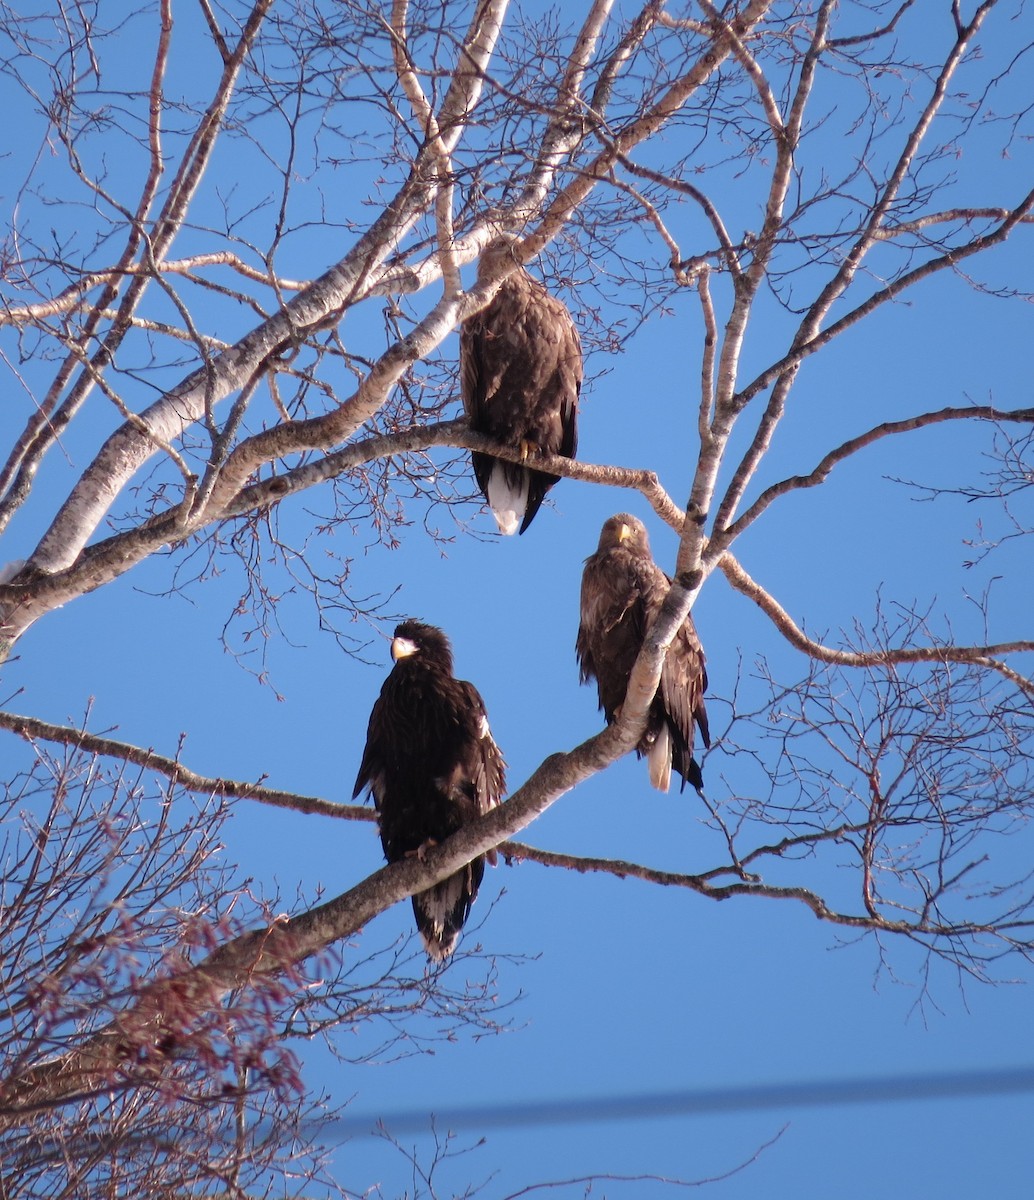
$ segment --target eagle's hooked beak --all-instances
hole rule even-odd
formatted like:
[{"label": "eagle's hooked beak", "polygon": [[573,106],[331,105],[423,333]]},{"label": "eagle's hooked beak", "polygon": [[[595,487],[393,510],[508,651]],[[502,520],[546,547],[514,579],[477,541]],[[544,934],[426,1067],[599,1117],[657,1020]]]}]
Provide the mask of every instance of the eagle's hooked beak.
[{"label": "eagle's hooked beak", "polygon": [[619,545],[632,536],[632,529],[626,523],[621,523],[618,530],[618,539]]},{"label": "eagle's hooked beak", "polygon": [[416,654],[418,650],[417,646],[412,640],[402,637],[394,637],[391,643],[390,651],[393,661],[398,661],[403,658]]}]

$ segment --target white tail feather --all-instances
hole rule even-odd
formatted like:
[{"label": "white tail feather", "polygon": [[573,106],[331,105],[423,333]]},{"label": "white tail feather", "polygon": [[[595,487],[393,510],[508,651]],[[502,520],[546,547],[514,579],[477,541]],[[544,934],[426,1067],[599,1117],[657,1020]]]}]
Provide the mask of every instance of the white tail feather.
[{"label": "white tail feather", "polygon": [[454,951],[459,931],[450,928],[451,920],[455,915],[455,910],[462,905],[464,892],[468,884],[466,872],[460,871],[432,888],[413,897],[414,908],[418,908],[423,916],[420,932],[428,955],[438,961],[444,960]]},{"label": "white tail feather", "polygon": [[487,498],[500,531],[504,535],[509,536],[515,534],[523,520],[527,507],[530,481],[527,472],[522,472],[520,486],[515,488],[508,482],[503,464],[497,461],[494,465],[487,486]]},{"label": "white tail feather", "polygon": [[429,937],[425,932],[420,931],[425,950],[429,958],[441,962],[448,958],[454,951],[457,939],[455,935],[447,943],[438,938]]},{"label": "white tail feather", "polygon": [[651,784],[658,790],[665,792],[669,791],[672,766],[672,754],[670,734],[666,722],[658,732],[655,739],[648,752],[648,767]]}]

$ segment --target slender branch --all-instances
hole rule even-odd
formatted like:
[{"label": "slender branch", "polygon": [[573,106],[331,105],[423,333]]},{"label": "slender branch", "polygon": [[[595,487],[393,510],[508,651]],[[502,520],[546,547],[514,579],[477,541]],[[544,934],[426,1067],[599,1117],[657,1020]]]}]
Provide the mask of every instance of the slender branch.
[{"label": "slender branch", "polygon": [[[795,335],[788,354],[738,395],[728,397],[738,413],[767,385],[775,385],[750,446],[736,470],[716,515],[713,553],[728,546],[727,529],[784,412],[795,372],[805,357],[901,290],[936,270],[956,263],[964,251],[955,250],[905,275],[852,312],[820,333],[821,327],[833,304],[848,290],[867,255],[878,242],[877,232],[883,227],[931,125],[946,100],[951,79],[994,0],[988,0],[977,11],[969,25],[959,31],[923,111],[909,133],[898,160],[872,209],[861,233],[839,267],[807,311]],[[786,144],[795,146],[802,126],[805,103],[810,92],[818,60],[826,45],[825,39],[831,5],[827,1],[820,10],[809,52],[802,65],[801,78],[787,130]],[[1004,236],[1029,207],[1030,196],[992,236]],[[966,253],[988,248],[984,238],[976,239]],[[784,141],[777,138],[777,144],[782,152]]]},{"label": "slender branch", "polygon": [[911,130],[896,164],[858,239],[845,257],[841,266],[811,307],[802,325],[802,333],[807,331],[807,340],[811,340],[834,303],[849,287],[875,240],[877,231],[884,225],[926,135],[949,94],[948,88],[970,44],[996,0],[986,0],[978,8],[968,26],[958,31],[955,42],[941,69],[925,107]]},{"label": "slender branch", "polygon": [[609,176],[610,183],[619,190],[632,197],[643,209],[647,217],[668,249],[671,263],[676,272],[680,282],[687,282],[686,272],[679,274],[682,260],[679,246],[665,224],[660,212],[644,193],[630,184],[618,178],[616,172],[612,170]]},{"label": "slender branch", "polygon": [[[553,184],[558,169],[584,137],[579,99],[586,69],[596,49],[612,7],[614,0],[594,0],[580,30],[563,77],[559,82],[553,112],[538,149],[534,166],[513,211],[517,220],[521,224],[540,212],[544,200]],[[629,46],[626,42],[615,52],[608,70],[615,74],[625,62]],[[550,240],[552,232],[529,250],[534,255]]]},{"label": "slender branch", "polygon": [[714,885],[706,876],[663,871],[627,861],[578,856],[543,850],[520,842],[502,842],[498,848],[507,858],[587,873],[604,873],[620,879],[634,879],[663,886],[681,888],[713,900],[722,901],[736,897],[758,897],[803,903],[817,918],[832,924],[859,929],[934,938],[1001,932],[996,926],[967,922],[944,924],[927,921],[891,920],[876,913],[850,914],[832,909],[821,896],[807,888],[772,885],[751,880]]},{"label": "slender branch", "polygon": [[1004,242],[1016,226],[1026,221],[1034,209],[1034,188],[1009,213],[1008,217],[992,232],[946,251],[914,268],[874,293],[847,313],[811,338],[790,350],[785,356],[765,369],[738,394],[737,404],[743,407],[788,369],[795,367],[880,307],[894,300],[904,291],[946,269],[956,269],[961,262]]},{"label": "slender branch", "polygon": [[426,140],[433,159],[432,169],[435,179],[435,208],[439,262],[446,294],[452,296],[458,295],[462,288],[454,251],[452,157],[432,108],[420,84],[408,49],[406,28],[409,0],[393,0],[390,29],[396,74],[420,124],[422,140]]},{"label": "slender branch", "polygon": [[956,662],[981,666],[997,672],[1029,696],[1034,697],[1034,681],[1025,677],[1000,660],[997,656],[1034,651],[1034,641],[1021,641],[975,646],[896,647],[862,652],[833,649],[808,637],[774,598],[752,578],[729,552],[725,552],[718,561],[717,565],[731,585],[756,603],[791,644],[814,659],[835,665],[864,668],[881,665],[923,662],[941,663]]},{"label": "slender branch", "polygon": [[913,4],[916,0],[903,0],[887,24],[875,30],[862,34],[830,39],[829,45],[836,48],[843,48],[854,45],[863,44],[879,39],[894,31],[901,17]]},{"label": "slender branch", "polygon": [[80,347],[73,344],[70,352],[80,359],[85,376],[89,376],[105,397],[110,400],[123,419],[153,443],[155,447],[167,456],[183,477],[187,496],[192,497],[196,481],[195,475],[180,453],[170,444],[154,434],[134,411],[130,409],[114,389],[107,382],[103,374],[98,368],[95,361],[90,359]]},{"label": "slender branch", "polygon": [[[679,112],[730,56],[733,50],[727,37],[717,36],[701,53],[692,67],[667,87],[657,101],[620,130],[608,136],[601,153],[562,188],[545,208],[537,231],[525,241],[530,255],[536,254],[557,234],[569,217],[584,201],[600,181],[607,179],[619,155],[626,154],[654,134]],[[729,29],[742,37],[765,17],[773,0],[750,0],[743,11],[730,22]],[[527,206],[531,200],[524,196],[520,206]]]},{"label": "slender branch", "polygon": [[[44,455],[82,403],[92,384],[92,377],[84,372],[55,415],[59,399],[99,327],[107,308],[115,300],[122,272],[130,267],[143,240],[144,226],[156,197],[163,170],[160,148],[162,93],[167,66],[172,27],[171,4],[163,0],[160,13],[158,38],[149,91],[148,122],[148,167],[135,210],[130,216],[126,241],[114,271],[104,282],[102,293],[87,316],[73,349],[79,352],[66,355],[43,399],[31,416],[0,471],[0,532],[6,527],[13,514],[25,499]],[[103,347],[94,354],[92,361],[97,368],[109,361],[119,326],[116,322],[105,338]],[[131,308],[125,296],[119,306],[120,314],[130,314]]]},{"label": "slender branch", "polygon": [[[633,161],[627,154],[617,153],[617,161],[630,173],[662,186],[667,189],[690,197],[701,209],[714,231],[721,249],[720,258],[734,280],[741,275],[739,255],[717,208],[705,193],[685,180],[655,170]],[[709,256],[698,256],[677,264],[681,271],[688,272]]]},{"label": "slender branch", "polygon": [[89,733],[82,729],[51,724],[32,717],[0,711],[0,726],[30,742],[41,740],[55,742],[128,763],[162,774],[174,784],[195,793],[249,800],[306,814],[364,821],[376,821],[376,814],[369,808],[286,792],[263,785],[260,781],[248,782],[219,777],[205,777],[185,767],[180,761],[128,743]]},{"label": "slender branch", "polygon": [[965,407],[949,407],[897,421],[885,422],[847,441],[824,456],[810,473],[787,478],[765,489],[758,498],[728,529],[727,539],[729,543],[746,530],[778,497],[798,489],[814,487],[824,483],[835,467],[859,451],[887,437],[954,420],[978,420],[1034,424],[1034,408],[1002,411],[990,406],[969,406]]},{"label": "slender branch", "polygon": [[[960,207],[927,214],[910,220],[883,227],[876,232],[877,239],[888,240],[904,235],[918,232],[935,224],[962,223],[969,224],[980,220],[1001,222],[1009,218],[1012,210],[1002,207]],[[1034,216],[1027,214],[1020,218],[1019,224],[1034,224]]]},{"label": "slender branch", "polygon": [[701,355],[700,392],[697,427],[702,446],[707,445],[710,438],[711,425],[714,418],[716,356],[718,344],[718,325],[713,301],[710,290],[710,268],[705,264],[699,270],[696,280],[704,327],[703,351]]},{"label": "slender branch", "polygon": [[[122,279],[138,276],[152,277],[154,273],[190,276],[203,267],[225,266],[249,281],[262,284],[278,291],[300,291],[312,282],[271,275],[270,270],[261,270],[246,263],[237,255],[228,251],[216,251],[173,260],[159,261],[153,265],[136,263],[120,264],[104,270],[89,272],[50,299],[26,305],[5,307],[0,313],[0,326],[26,324],[73,312],[83,303],[86,293],[102,285],[117,285]],[[114,310],[106,309],[100,314],[107,319],[114,319]],[[141,324],[143,319],[134,316],[134,324]]]},{"label": "slender branch", "polygon": [[[726,345],[732,337],[731,353],[724,369],[720,412],[714,423],[727,437],[736,414],[742,409],[734,393],[735,381],[734,373],[738,365],[747,323],[758,288],[771,260],[782,223],[787,194],[793,177],[795,156],[800,140],[806,108],[814,88],[816,73],[827,35],[832,6],[831,0],[825,0],[817,15],[808,50],[804,57],[786,124],[777,124],[774,116],[769,116],[770,129],[777,148],[777,157],[762,232],[750,266],[737,288],[733,315],[729,320]],[[767,449],[784,414],[798,364],[793,364],[778,377],[748,449],[738,465],[719,505],[715,520],[715,530],[724,531]],[[802,328],[795,337],[795,343],[804,337]]]}]

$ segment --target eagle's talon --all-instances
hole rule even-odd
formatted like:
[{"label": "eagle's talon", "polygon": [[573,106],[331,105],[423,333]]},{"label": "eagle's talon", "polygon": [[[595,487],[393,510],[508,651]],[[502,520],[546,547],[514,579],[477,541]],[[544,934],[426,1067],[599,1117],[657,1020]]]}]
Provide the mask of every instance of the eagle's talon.
[{"label": "eagle's talon", "polygon": [[416,850],[408,852],[411,855],[415,855],[421,863],[425,863],[426,854],[428,850],[436,847],[439,843],[434,837],[428,837]]}]

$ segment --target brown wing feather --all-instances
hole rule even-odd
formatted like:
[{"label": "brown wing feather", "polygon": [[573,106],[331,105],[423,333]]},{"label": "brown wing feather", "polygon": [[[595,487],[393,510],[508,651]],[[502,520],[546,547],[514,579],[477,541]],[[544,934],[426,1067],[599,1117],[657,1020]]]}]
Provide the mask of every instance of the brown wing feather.
[{"label": "brown wing feather", "polygon": [[471,774],[479,811],[483,815],[499,804],[505,795],[506,786],[505,779],[506,763],[491,733],[486,711],[481,697],[472,684],[466,683],[470,698],[470,710],[477,714],[478,722],[477,740],[473,752],[473,768]]},{"label": "brown wing feather", "polygon": [[[707,680],[703,650],[690,614],[673,638],[662,668],[659,692],[664,708],[689,746],[694,741],[694,723],[699,725],[705,747],[710,744],[703,698],[707,685]],[[671,578],[650,559],[640,559],[639,569],[644,602],[645,617],[644,628],[648,629],[657,618],[671,585]]]},{"label": "brown wing feather", "polygon": [[609,723],[623,703],[631,670],[641,648],[646,626],[643,598],[633,560],[623,547],[605,552],[599,552],[588,559],[583,575],[581,597],[581,618],[576,644],[582,682],[596,678],[600,705]]},{"label": "brown wing feather", "polygon": [[690,615],[678,632],[667,655],[662,672],[660,689],[665,708],[678,727],[689,746],[692,748],[694,723],[699,729],[704,748],[711,746],[704,696],[708,685],[704,653]]},{"label": "brown wing feather", "polygon": [[[499,804],[505,795],[506,788],[505,777],[506,765],[501,752],[492,737],[484,704],[476,688],[468,681],[461,681],[461,687],[465,689],[467,710],[476,717],[476,734],[471,744],[467,764],[467,771],[473,790],[473,796],[479,815],[484,815]],[[485,854],[490,864],[495,865],[497,860],[496,850],[492,849]]]}]

